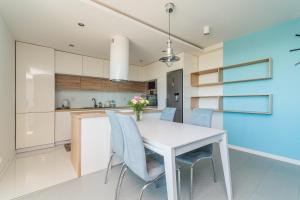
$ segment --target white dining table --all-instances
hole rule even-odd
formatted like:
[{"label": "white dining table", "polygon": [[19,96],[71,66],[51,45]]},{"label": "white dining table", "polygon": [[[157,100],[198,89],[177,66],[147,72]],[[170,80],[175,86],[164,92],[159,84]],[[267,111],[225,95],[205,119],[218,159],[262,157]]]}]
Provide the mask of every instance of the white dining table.
[{"label": "white dining table", "polygon": [[157,119],[145,119],[137,123],[139,129],[144,141],[145,147],[163,156],[164,158],[167,192],[168,200],[178,200],[176,178],[176,156],[180,155],[212,143],[217,143],[219,146],[225,181],[226,189],[228,200],[232,200],[232,188],[230,166],[228,150],[227,135],[226,131],[218,129],[201,127],[199,126],[187,124],[164,121]]}]

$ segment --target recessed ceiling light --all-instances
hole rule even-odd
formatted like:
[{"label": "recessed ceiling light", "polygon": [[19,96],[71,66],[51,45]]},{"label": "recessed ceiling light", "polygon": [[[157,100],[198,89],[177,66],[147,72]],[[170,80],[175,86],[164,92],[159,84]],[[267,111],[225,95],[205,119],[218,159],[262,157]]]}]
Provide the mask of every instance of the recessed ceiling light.
[{"label": "recessed ceiling light", "polygon": [[69,44],[70,47],[74,47],[76,45],[72,44]]},{"label": "recessed ceiling light", "polygon": [[79,21],[78,26],[83,27],[85,26],[85,24],[80,22]]},{"label": "recessed ceiling light", "polygon": [[211,33],[211,27],[208,25],[207,25],[203,27],[203,34],[206,35],[210,35]]}]

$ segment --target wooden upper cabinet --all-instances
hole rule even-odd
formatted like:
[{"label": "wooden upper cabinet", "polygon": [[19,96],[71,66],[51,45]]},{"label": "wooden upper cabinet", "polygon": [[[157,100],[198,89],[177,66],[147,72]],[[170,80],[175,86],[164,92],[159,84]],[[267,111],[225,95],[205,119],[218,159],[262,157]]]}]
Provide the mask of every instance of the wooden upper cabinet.
[{"label": "wooden upper cabinet", "polygon": [[108,79],[99,78],[85,77],[81,77],[81,89],[84,90],[92,90],[103,91],[122,92],[145,92],[146,88],[146,84],[143,82],[137,82],[133,81],[123,82],[117,83],[119,82],[113,82]]},{"label": "wooden upper cabinet", "polygon": [[99,78],[104,77],[104,73],[103,60],[95,58],[83,56],[83,76],[95,77]]},{"label": "wooden upper cabinet", "polygon": [[81,77],[81,89],[84,90],[90,90],[103,91],[107,91],[108,87],[109,88],[106,83],[109,80],[105,79],[98,78],[86,77]]},{"label": "wooden upper cabinet", "polygon": [[55,77],[55,85],[56,89],[60,89],[75,90],[80,90],[81,88],[81,76],[70,75],[56,74]]},{"label": "wooden upper cabinet", "polygon": [[56,89],[83,90],[105,91],[118,92],[145,92],[146,90],[146,83],[144,82],[131,81],[125,82],[113,82],[108,79],[104,78],[87,77],[70,75],[56,74]]},{"label": "wooden upper cabinet", "polygon": [[55,51],[55,72],[59,74],[78,75],[82,75],[83,67],[82,65],[83,61],[83,56],[65,52],[57,51]]}]

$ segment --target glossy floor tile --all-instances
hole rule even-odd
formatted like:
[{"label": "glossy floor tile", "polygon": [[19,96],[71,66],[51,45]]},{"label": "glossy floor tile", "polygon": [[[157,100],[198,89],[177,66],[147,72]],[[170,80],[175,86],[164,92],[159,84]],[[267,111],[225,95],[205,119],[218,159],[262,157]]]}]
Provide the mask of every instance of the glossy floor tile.
[{"label": "glossy floor tile", "polygon": [[[230,150],[234,200],[300,200],[300,167],[236,151]],[[109,177],[109,183],[105,185],[103,182],[104,178],[104,173],[103,171],[85,176],[79,179],[76,179],[18,198],[18,200],[79,200],[83,199],[96,200],[112,200],[114,195],[114,191],[120,167],[114,167]],[[217,176],[218,182],[214,184],[210,164],[208,161],[204,161],[198,165],[195,174],[194,200],[226,200],[226,196],[223,175],[221,168],[219,155],[216,153]],[[120,200],[133,200],[138,198],[139,191],[143,185],[142,181],[130,172],[125,178],[121,191]],[[162,180],[159,189],[152,185],[145,193],[144,200],[166,200],[166,189],[164,180]],[[182,200],[189,199],[189,171],[186,169],[182,169]]]},{"label": "glossy floor tile", "polygon": [[50,149],[28,153],[18,154],[13,162],[0,180],[0,200],[12,199],[16,197],[22,196],[33,192],[39,190],[70,180],[76,178],[75,172],[71,164],[70,157],[70,152],[66,152],[63,147],[59,147]]}]

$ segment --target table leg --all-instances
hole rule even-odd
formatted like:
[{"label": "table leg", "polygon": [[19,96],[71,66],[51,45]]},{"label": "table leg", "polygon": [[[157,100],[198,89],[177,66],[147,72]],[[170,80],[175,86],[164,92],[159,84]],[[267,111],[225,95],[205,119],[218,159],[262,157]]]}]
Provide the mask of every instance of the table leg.
[{"label": "table leg", "polygon": [[228,148],[227,138],[227,134],[224,134],[222,139],[223,140],[219,142],[220,151],[222,163],[224,175],[226,188],[228,200],[232,200],[232,186],[231,177],[230,164]]},{"label": "table leg", "polygon": [[164,158],[165,170],[166,178],[166,182],[167,190],[168,200],[176,200],[178,199],[177,194],[176,174],[176,169],[175,154],[174,150],[169,150],[165,153]]}]

